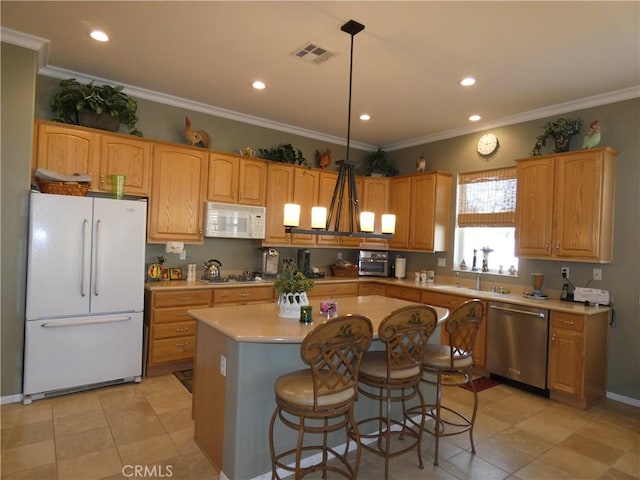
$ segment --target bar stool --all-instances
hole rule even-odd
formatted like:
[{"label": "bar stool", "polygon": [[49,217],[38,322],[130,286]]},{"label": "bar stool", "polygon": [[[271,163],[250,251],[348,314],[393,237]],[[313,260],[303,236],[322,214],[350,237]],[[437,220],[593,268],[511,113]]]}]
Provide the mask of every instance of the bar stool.
[{"label": "bar stool", "polygon": [[[473,358],[476,337],[481,324],[484,312],[484,304],[478,298],[466,302],[451,312],[444,324],[444,328],[449,337],[448,344],[429,344],[426,349],[423,361],[423,382],[436,385],[436,403],[425,406],[426,416],[435,419],[433,432],[427,425],[424,430],[435,437],[434,465],[438,466],[439,441],[440,437],[460,434],[469,431],[472,454],[476,453],[473,438],[473,429],[477,412],[478,400],[476,389],[472,380]],[[471,417],[441,404],[442,387],[455,386],[462,386],[471,384],[473,395],[473,405]],[[448,426],[453,430],[447,431]]]},{"label": "bar stool", "polygon": [[[366,424],[370,432],[375,429],[373,433],[360,433],[361,440],[374,439],[370,444],[363,444],[363,448],[383,457],[385,461],[385,480],[389,476],[389,459],[416,448],[420,469],[424,468],[421,453],[421,443],[425,414],[424,401],[420,388],[420,382],[422,375],[422,361],[427,343],[437,324],[437,314],[433,308],[425,305],[403,307],[394,311],[383,319],[378,330],[379,338],[385,345],[385,351],[367,351],[361,364],[358,390],[364,396],[378,401],[378,415],[358,421],[358,428],[363,432]],[[421,409],[421,425],[412,424],[408,420],[406,402],[416,398]],[[391,447],[391,438],[395,434],[402,440],[407,436],[414,440],[399,448]],[[391,403],[400,402],[402,409],[402,419],[392,418]]]},{"label": "bar stool", "polygon": [[[315,327],[304,339],[301,346],[301,358],[310,368],[292,372],[279,377],[274,384],[276,406],[269,426],[269,441],[272,464],[272,478],[279,479],[278,468],[295,473],[295,480],[321,469],[325,479],[327,471],[336,472],[347,478],[357,478],[361,452],[358,431],[353,412],[353,407],[357,394],[358,371],[364,354],[371,342],[373,333],[372,323],[368,318],[360,315],[345,315],[328,320]],[[280,453],[275,453],[274,426],[278,419],[287,427],[297,431],[297,446]],[[341,429],[345,429],[346,444],[343,455],[328,445],[328,433]],[[322,453],[322,461],[312,466],[301,467],[302,452]],[[322,445],[304,445],[304,433],[321,434]],[[351,434],[356,440],[354,465],[350,465],[347,460]],[[337,466],[328,464],[328,453],[335,456],[342,464]]]}]

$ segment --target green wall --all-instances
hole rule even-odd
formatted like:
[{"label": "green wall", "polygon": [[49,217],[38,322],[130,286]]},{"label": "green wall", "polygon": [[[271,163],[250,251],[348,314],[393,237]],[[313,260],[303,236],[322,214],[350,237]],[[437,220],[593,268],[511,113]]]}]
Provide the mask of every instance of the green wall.
[{"label": "green wall", "polygon": [[[48,103],[50,95],[57,88],[58,80],[35,75],[35,53],[2,44],[2,161],[3,173],[11,170],[11,180],[2,177],[2,233],[2,257],[13,262],[8,268],[4,262],[2,268],[2,381],[0,395],[8,396],[21,392],[21,375],[26,227],[25,200],[28,192],[32,118],[51,118]],[[580,117],[586,124],[597,118],[602,126],[602,145],[610,145],[619,151],[616,203],[614,262],[597,266],[603,270],[603,281],[592,286],[610,290],[615,299],[618,326],[610,330],[608,391],[640,401],[640,379],[637,374],[640,364],[640,314],[638,289],[640,284],[640,193],[640,154],[638,141],[640,100],[634,99],[574,112],[563,116]],[[185,115],[189,116],[194,126],[210,132],[214,150],[237,152],[240,147],[267,148],[282,143],[291,143],[302,151],[307,159],[312,160],[316,150],[332,149],[334,161],[345,157],[345,147],[318,140],[216,117],[146,100],[139,100],[140,128],[147,138],[184,143],[181,135]],[[543,124],[549,119],[542,119],[489,130],[498,136],[501,145],[497,153],[487,161],[476,154],[475,146],[482,132],[434,142],[391,152],[402,173],[413,172],[418,154],[424,151],[429,169],[438,169],[454,173],[512,165],[514,159],[527,157]],[[180,261],[173,253],[168,259],[170,266],[180,266],[188,262],[199,263],[210,258],[222,260],[224,271],[258,268],[260,256],[257,245],[248,240],[206,239],[204,245],[187,245],[188,260]],[[572,282],[582,286],[591,276],[592,264],[572,262],[537,261],[521,259],[519,279],[499,278],[500,283],[516,282],[526,284],[529,273],[535,270],[545,272],[545,288],[557,289],[561,288],[560,265],[570,265]],[[408,268],[434,268],[438,275],[451,275],[452,247],[448,253],[434,254],[406,253]],[[333,263],[337,250],[313,249],[312,264],[323,267]],[[164,253],[164,245],[148,245],[146,255],[149,262]],[[24,94],[31,99],[14,105],[5,99]],[[360,162],[367,152],[352,149],[351,158]],[[11,268],[17,268],[19,280],[15,285],[6,286],[6,279],[15,282]],[[282,256],[295,258],[296,249],[281,249]],[[344,250],[344,258],[355,260],[355,251]],[[446,258],[447,267],[436,267],[436,259]],[[572,142],[572,148],[576,149],[583,135],[577,135]],[[8,297],[15,305],[5,305]],[[32,105],[35,81],[35,107]],[[14,115],[10,122],[6,120],[8,114]],[[19,81],[9,81],[19,75]],[[14,119],[22,117],[19,124]]]}]

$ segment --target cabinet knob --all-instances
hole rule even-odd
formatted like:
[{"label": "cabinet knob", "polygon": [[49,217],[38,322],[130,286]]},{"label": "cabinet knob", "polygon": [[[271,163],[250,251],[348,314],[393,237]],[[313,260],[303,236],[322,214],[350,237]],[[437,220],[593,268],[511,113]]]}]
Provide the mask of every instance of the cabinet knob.
[{"label": "cabinet knob", "polygon": [[182,332],[189,331],[189,328],[188,327],[185,327],[181,328],[176,328],[175,331],[178,332]]},{"label": "cabinet knob", "polygon": [[186,347],[190,344],[188,342],[184,342],[182,343],[177,343],[174,345],[178,348]]},{"label": "cabinet knob", "polygon": [[191,300],[191,297],[187,296],[188,297],[178,297],[178,300],[181,301],[187,301]]},{"label": "cabinet knob", "polygon": [[100,181],[99,179],[100,186],[104,186],[105,182],[105,177],[102,173],[100,176]]},{"label": "cabinet knob", "polygon": [[563,324],[570,325],[574,325],[574,322],[572,321],[562,321]]},{"label": "cabinet knob", "polygon": [[558,252],[560,248],[560,244],[559,239],[556,244],[556,250],[558,250]]},{"label": "cabinet knob", "polygon": [[551,338],[552,342],[555,341],[555,337],[556,337],[555,333],[553,333]]}]

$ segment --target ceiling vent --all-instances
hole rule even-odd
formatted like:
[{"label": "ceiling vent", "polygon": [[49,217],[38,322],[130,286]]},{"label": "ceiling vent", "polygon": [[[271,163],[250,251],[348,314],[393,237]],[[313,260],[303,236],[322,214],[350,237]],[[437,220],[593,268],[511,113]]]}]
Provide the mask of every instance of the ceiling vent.
[{"label": "ceiling vent", "polygon": [[302,59],[308,62],[313,63],[319,64],[324,62],[333,56],[333,53],[332,53],[326,49],[309,42],[294,51],[292,55]]}]

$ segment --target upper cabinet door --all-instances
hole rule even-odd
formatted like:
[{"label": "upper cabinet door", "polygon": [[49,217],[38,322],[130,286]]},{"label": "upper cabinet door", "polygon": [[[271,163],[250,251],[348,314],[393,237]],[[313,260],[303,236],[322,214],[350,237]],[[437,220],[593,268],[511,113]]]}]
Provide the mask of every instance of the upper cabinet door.
[{"label": "upper cabinet door", "polygon": [[[295,174],[293,196],[293,202],[299,204],[301,208],[300,215],[300,228],[305,229],[311,229],[311,208],[318,205],[319,171],[305,168],[295,167]],[[294,245],[315,245],[317,236],[308,234],[294,234],[291,240]]]},{"label": "upper cabinet door", "polygon": [[407,248],[409,245],[410,221],[411,201],[411,177],[407,176],[395,177],[390,180],[389,203],[389,212],[396,215],[395,235],[389,241],[389,247],[394,248]]},{"label": "upper cabinet door", "polygon": [[35,156],[35,167],[48,169],[66,175],[79,174],[84,175],[88,174],[93,176],[91,189],[98,189],[98,178],[100,147],[100,135],[89,130],[68,126],[63,124],[37,123],[37,142]]},{"label": "upper cabinet door", "polygon": [[284,205],[293,201],[294,167],[280,163],[269,163],[267,169],[267,183],[268,185],[266,198],[267,210],[267,222],[264,243],[268,245],[275,244],[289,244],[289,234],[285,234],[284,221]]},{"label": "upper cabinet door", "polygon": [[237,203],[238,195],[239,161],[233,156],[216,153],[209,153],[209,168],[207,198],[210,201],[229,203]]},{"label": "upper cabinet door", "polygon": [[267,163],[261,160],[245,159],[240,159],[240,165],[238,183],[239,198],[238,203],[247,205],[266,206]]},{"label": "upper cabinet door", "polygon": [[157,144],[154,149],[153,158],[152,190],[150,199],[147,242],[160,243],[168,241],[183,241],[189,243],[203,243],[203,223],[206,194],[208,166],[208,152],[194,148],[182,147],[165,144]]},{"label": "upper cabinet door", "polygon": [[125,194],[134,195],[149,196],[151,188],[151,157],[153,144],[148,141],[125,137],[120,135],[101,134],[100,151],[100,174],[98,184],[99,191],[111,192],[110,175],[117,174],[125,175]]},{"label": "upper cabinet door", "polygon": [[[361,200],[360,212],[365,211],[374,212],[375,218],[374,233],[381,234],[381,218],[383,213],[388,213],[389,187],[389,183],[390,179],[386,177],[365,177],[363,180],[364,194]],[[368,247],[378,247],[387,245],[387,241],[383,239],[379,239],[361,238],[361,245]]]}]

